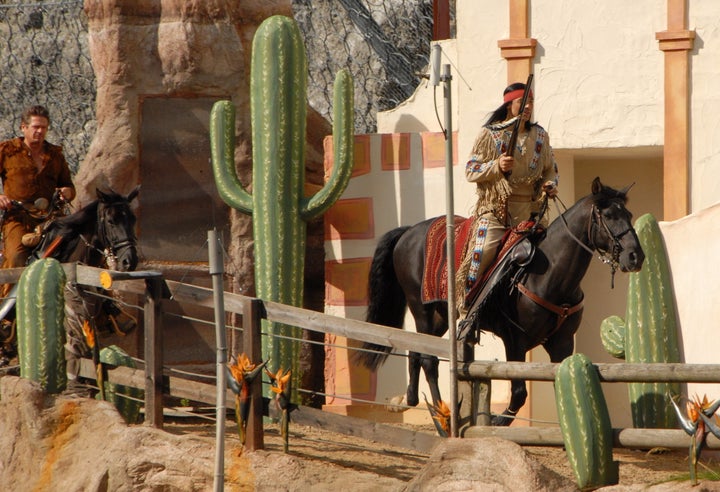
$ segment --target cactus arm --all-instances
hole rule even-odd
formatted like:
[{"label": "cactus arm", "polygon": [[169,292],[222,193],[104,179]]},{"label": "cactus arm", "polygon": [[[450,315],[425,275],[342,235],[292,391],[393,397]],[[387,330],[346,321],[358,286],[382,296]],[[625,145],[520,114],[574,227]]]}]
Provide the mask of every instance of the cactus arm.
[{"label": "cactus arm", "polygon": [[611,316],[602,321],[600,330],[601,334],[601,339],[603,346],[610,355],[621,360],[625,358],[625,347],[626,325],[624,321],[618,316]]},{"label": "cactus arm", "polygon": [[252,214],[252,197],[243,187],[236,174],[234,154],[235,146],[235,108],[231,101],[218,101],[213,106],[210,117],[210,132],[212,168],[216,184],[220,197],[229,205],[246,214]]},{"label": "cactus arm", "polygon": [[606,403],[597,372],[589,359],[584,354],[574,354],[564,360],[558,367],[555,380],[556,401],[560,426],[568,458],[580,489],[592,488],[607,485],[617,484],[619,479],[618,463],[612,460],[612,430]]},{"label": "cactus arm", "polygon": [[353,105],[354,94],[352,77],[347,69],[343,69],[336,75],[333,100],[334,111],[333,124],[333,167],[330,177],[321,190],[308,199],[304,199],[301,208],[301,215],[305,220],[309,220],[325,212],[340,197],[347,187],[353,170],[354,144],[353,134],[354,130],[353,116],[354,112]]}]

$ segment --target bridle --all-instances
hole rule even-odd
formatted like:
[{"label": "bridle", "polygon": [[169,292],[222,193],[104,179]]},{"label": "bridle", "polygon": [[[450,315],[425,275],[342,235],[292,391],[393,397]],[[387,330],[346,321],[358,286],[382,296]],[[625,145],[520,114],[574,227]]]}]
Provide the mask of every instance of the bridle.
[{"label": "bridle", "polygon": [[[595,204],[592,205],[591,212],[587,227],[587,237],[592,247],[588,246],[573,234],[563,214],[560,210],[557,201],[561,203],[566,210],[565,204],[561,202],[559,198],[555,197],[557,210],[567,232],[575,242],[592,255],[597,251],[599,260],[611,268],[611,288],[614,288],[614,280],[615,274],[620,266],[619,258],[623,248],[620,242],[625,235],[633,230],[631,223],[623,232],[615,234],[611,231],[600,210]],[[610,250],[603,249],[596,244],[595,239],[595,230],[600,227],[612,243]]]},{"label": "bridle", "polygon": [[[89,249],[93,249],[101,254],[110,269],[115,269],[117,265],[118,253],[125,249],[132,247],[136,247],[136,239],[132,232],[128,233],[122,228],[110,228],[107,226],[108,220],[107,216],[108,208],[115,204],[106,204],[100,203],[98,206],[97,218],[98,224],[97,230],[98,234],[98,242],[105,246],[102,250],[91,244],[81,233],[80,237],[83,242]],[[119,229],[123,229],[123,234],[116,234]]]}]

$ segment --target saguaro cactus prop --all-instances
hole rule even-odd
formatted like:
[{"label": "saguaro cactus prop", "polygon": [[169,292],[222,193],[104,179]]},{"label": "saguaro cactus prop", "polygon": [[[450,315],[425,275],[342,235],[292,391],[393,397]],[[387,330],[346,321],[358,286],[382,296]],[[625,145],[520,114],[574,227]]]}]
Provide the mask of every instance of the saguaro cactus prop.
[{"label": "saguaro cactus prop", "polygon": [[564,360],[558,367],[555,379],[556,402],[560,426],[568,458],[580,489],[588,489],[608,485],[617,484],[619,479],[619,465],[612,457],[613,441],[612,428],[606,403],[597,372],[589,358],[583,354],[574,354]]},{"label": "saguaro cactus prop", "polygon": [[18,283],[17,302],[18,353],[21,377],[38,382],[47,393],[59,393],[66,388],[67,381],[65,357],[64,302],[64,288],[66,277],[61,265],[57,260],[51,258],[36,260],[24,271]]},{"label": "saguaro cactus prop", "polygon": [[[677,328],[677,319],[671,278],[662,236],[655,218],[649,213],[636,220],[635,228],[646,257],[642,271],[630,274],[626,316],[625,320],[616,315],[606,318],[601,325],[601,337],[603,344],[611,355],[635,363],[659,363],[680,362]],[[680,383],[629,383],[628,387],[633,423],[636,428],[672,428],[676,426],[676,416],[666,394],[680,394]]]},{"label": "saguaro cactus prop", "polygon": [[[337,74],[334,87],[333,143],[334,163],[331,175],[321,190],[311,197],[304,197],[306,117],[307,62],[299,29],[292,19],[282,16],[274,16],[267,19],[259,26],[253,41],[250,90],[253,155],[253,176],[252,195],[245,190],[237,177],[234,158],[235,136],[235,109],[230,101],[218,101],[211,111],[210,130],[213,171],[219,193],[225,202],[240,211],[253,216],[256,294],[262,299],[302,307],[307,221],[325,212],[340,196],[348,184],[352,169],[353,147],[353,95],[352,78],[346,69]],[[299,387],[298,342],[273,336],[277,335],[299,338],[301,329],[274,323],[266,323],[265,328],[271,336],[263,337],[263,360],[270,359],[275,366],[288,368],[296,381],[293,387]]]},{"label": "saguaro cactus prop", "polygon": [[[105,400],[109,401],[114,404],[118,411],[128,424],[134,424],[139,422],[141,406],[143,406],[144,392],[142,389],[109,382],[106,377],[103,379]],[[115,366],[122,366],[130,368],[136,368],[136,364],[132,357],[120,348],[115,345],[111,345],[100,350],[99,357],[101,363],[106,365]],[[98,393],[95,399],[102,399]]]}]

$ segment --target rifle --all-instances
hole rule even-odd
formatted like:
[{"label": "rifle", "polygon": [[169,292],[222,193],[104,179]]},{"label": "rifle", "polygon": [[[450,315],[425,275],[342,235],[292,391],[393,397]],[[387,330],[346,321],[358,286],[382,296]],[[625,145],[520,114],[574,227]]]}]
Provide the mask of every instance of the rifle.
[{"label": "rifle", "polygon": [[[516,122],[514,123],[514,127],[504,156],[513,156],[514,150],[517,140],[521,124],[522,116],[522,112],[523,112],[527,102],[533,77],[532,72],[528,77],[520,108],[520,113],[517,118]],[[508,172],[505,176],[509,176],[512,172]]]}]

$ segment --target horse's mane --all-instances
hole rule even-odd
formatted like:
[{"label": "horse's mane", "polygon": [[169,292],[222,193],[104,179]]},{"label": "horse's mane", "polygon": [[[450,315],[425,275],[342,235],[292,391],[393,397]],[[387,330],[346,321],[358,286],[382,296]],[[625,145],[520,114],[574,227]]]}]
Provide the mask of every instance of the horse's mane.
[{"label": "horse's mane", "polygon": [[56,234],[71,235],[75,233],[79,233],[82,228],[90,222],[94,221],[97,215],[97,209],[99,204],[99,200],[95,200],[76,212],[66,216],[58,218],[49,225],[48,232],[52,231]]}]

